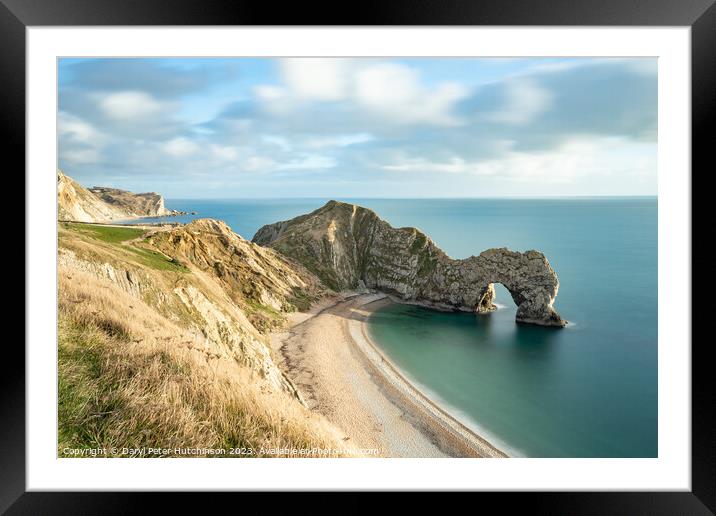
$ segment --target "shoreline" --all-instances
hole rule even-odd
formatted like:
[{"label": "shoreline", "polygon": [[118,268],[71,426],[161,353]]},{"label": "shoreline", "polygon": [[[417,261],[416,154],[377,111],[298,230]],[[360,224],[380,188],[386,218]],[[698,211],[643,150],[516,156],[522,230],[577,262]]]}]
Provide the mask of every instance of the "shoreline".
[{"label": "shoreline", "polygon": [[509,457],[506,453],[498,448],[451,414],[436,401],[423,392],[415,383],[408,379],[398,366],[391,361],[377,346],[369,335],[367,327],[368,319],[373,312],[388,303],[396,303],[391,296],[383,294],[377,294],[378,298],[373,300],[369,299],[363,304],[359,304],[357,308],[366,313],[362,321],[349,321],[349,327],[356,332],[351,334],[356,345],[363,347],[362,351],[375,367],[380,370],[386,380],[395,382],[397,388],[410,395],[421,410],[429,414],[432,423],[441,425],[444,431],[449,432],[459,447],[467,447],[473,451],[477,451],[480,457]]},{"label": "shoreline", "polygon": [[383,457],[507,457],[505,453],[450,414],[407,379],[401,371],[377,348],[368,335],[366,322],[371,313],[392,300],[384,294],[344,293],[324,300],[307,313],[300,313],[289,319],[291,326],[287,331],[272,334],[272,349],[279,356],[282,369],[293,382],[311,409],[321,413],[347,435],[345,439],[363,448],[379,447]]}]

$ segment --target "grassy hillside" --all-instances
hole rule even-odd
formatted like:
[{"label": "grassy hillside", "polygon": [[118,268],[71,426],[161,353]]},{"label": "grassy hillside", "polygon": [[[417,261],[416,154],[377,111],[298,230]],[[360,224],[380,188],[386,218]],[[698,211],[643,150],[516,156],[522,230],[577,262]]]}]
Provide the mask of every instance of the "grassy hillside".
[{"label": "grassy hillside", "polygon": [[[212,271],[203,270],[187,259],[179,261],[170,255],[167,241],[161,251],[151,244],[153,230],[61,223],[59,227],[58,302],[59,362],[58,455],[75,456],[66,449],[89,448],[115,448],[120,456],[122,448],[145,448],[144,456],[173,456],[176,448],[217,448],[227,450],[242,448],[254,450],[247,456],[276,455],[269,450],[280,448],[345,448],[341,433],[320,416],[305,408],[292,385],[275,365],[264,334],[253,325]],[[254,308],[282,322],[285,312],[255,300]],[[149,452],[149,448],[169,449],[158,454]]]},{"label": "grassy hillside", "polygon": [[93,224],[71,223],[61,223],[61,228],[70,230],[78,234],[86,236],[93,240],[110,244],[132,243],[121,248],[121,250],[135,254],[137,263],[157,270],[168,270],[180,272],[188,272],[188,269],[177,260],[161,253],[147,245],[147,241],[143,236],[149,233],[146,229],[117,226],[105,226]]}]

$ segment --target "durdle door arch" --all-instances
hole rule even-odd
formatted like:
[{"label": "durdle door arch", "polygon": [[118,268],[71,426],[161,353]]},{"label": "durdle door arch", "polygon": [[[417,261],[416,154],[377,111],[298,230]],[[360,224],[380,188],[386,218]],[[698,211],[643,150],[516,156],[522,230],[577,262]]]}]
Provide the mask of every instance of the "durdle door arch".
[{"label": "durdle door arch", "polygon": [[308,214],[262,227],[253,238],[254,243],[271,247],[304,265],[334,290],[354,290],[361,285],[389,294],[398,300],[419,304],[436,309],[486,313],[494,309],[494,283],[501,283],[509,290],[518,308],[516,318],[518,322],[548,326],[563,327],[566,323],[552,307],[560,281],[543,253],[532,250],[522,253],[503,248],[490,249],[477,256],[457,260],[450,257],[426,235],[415,227],[394,228],[370,209],[337,201],[330,201],[322,207]]},{"label": "durdle door arch", "polygon": [[559,288],[559,280],[543,253],[531,250],[524,253],[515,252],[504,249],[490,249],[475,257],[475,267],[482,271],[488,283],[479,287],[478,301],[475,308],[478,313],[485,313],[495,309],[493,302],[495,295],[494,283],[500,283],[509,291],[517,308],[516,321],[540,325],[562,327],[568,323],[552,308]]}]

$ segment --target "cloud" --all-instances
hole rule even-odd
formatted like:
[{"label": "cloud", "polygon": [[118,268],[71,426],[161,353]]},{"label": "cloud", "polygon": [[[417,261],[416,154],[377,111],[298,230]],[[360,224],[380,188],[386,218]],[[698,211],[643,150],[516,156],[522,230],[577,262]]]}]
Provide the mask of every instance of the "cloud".
[{"label": "cloud", "polygon": [[541,113],[547,110],[550,106],[552,101],[552,97],[549,91],[539,86],[529,79],[517,79],[508,82],[505,86],[506,92],[505,102],[500,109],[488,115],[488,119],[500,123],[511,125],[525,125],[531,122]]},{"label": "cloud", "polygon": [[105,115],[113,119],[123,121],[141,120],[148,119],[155,117],[164,111],[167,108],[148,94],[140,91],[124,91],[103,95],[98,95],[98,102],[101,109]]},{"label": "cloud", "polygon": [[274,101],[288,97],[287,96],[287,91],[283,88],[275,86],[269,85],[257,85],[254,89],[256,96],[260,99],[266,101]]},{"label": "cloud", "polygon": [[498,139],[510,139],[516,141],[516,145],[525,150],[551,149],[565,139],[580,135],[619,136],[640,140],[655,142],[657,129],[657,77],[644,71],[652,69],[655,59],[643,60],[603,59],[534,67],[524,75],[481,86],[456,107],[473,124],[474,130]]},{"label": "cloud", "polygon": [[476,170],[476,164],[470,163],[459,157],[454,157],[449,160],[444,162],[434,161],[424,158],[408,158],[391,164],[383,165],[382,168],[389,171],[403,171],[449,173],[469,173]]},{"label": "cloud", "polygon": [[251,156],[246,159],[241,161],[240,165],[242,169],[248,172],[256,172],[270,170],[275,168],[276,164],[273,159],[262,156]]},{"label": "cloud", "polygon": [[311,170],[332,168],[336,166],[337,162],[334,158],[317,154],[305,154],[299,157],[278,165],[274,168],[277,170]]},{"label": "cloud", "polygon": [[636,145],[623,138],[604,137],[600,138],[576,138],[567,140],[555,149],[533,152],[508,151],[503,157],[476,164],[474,174],[500,177],[525,182],[535,181],[551,183],[572,183],[582,178],[589,177],[593,179],[621,178],[628,175],[646,177],[656,177],[656,155],[654,145],[646,143]]},{"label": "cloud", "polygon": [[281,76],[287,87],[296,97],[325,101],[334,101],[344,99],[348,93],[350,79],[349,74],[350,62],[344,59],[336,58],[332,59],[310,58],[289,58],[280,60]]},{"label": "cloud", "polygon": [[58,114],[58,128],[59,136],[67,141],[83,144],[92,145],[98,145],[107,138],[97,129],[93,125],[78,117],[66,112],[60,111]]},{"label": "cloud", "polygon": [[91,124],[81,118],[66,112],[59,111],[57,124],[58,132],[60,159],[74,165],[93,164],[102,161],[102,149],[108,140],[108,136],[103,133]]},{"label": "cloud", "polygon": [[224,195],[264,195],[271,191],[297,195],[333,194],[332,189],[351,184],[350,195],[388,195],[391,188],[417,195],[460,195],[540,191],[541,185],[550,185],[548,192],[581,192],[595,188],[594,177],[601,181],[600,191],[656,191],[657,59],[514,60],[496,67],[485,59],[463,59],[458,64],[430,59],[233,59],[223,60],[206,59],[117,61],[89,60],[60,67],[58,130],[60,166],[79,179],[127,187],[144,180],[142,190],[157,190],[165,185],[188,185],[182,196],[192,196],[207,183],[252,185],[253,190],[226,191]]},{"label": "cloud", "polygon": [[356,116],[356,111],[367,111],[385,124],[430,124],[440,126],[459,126],[460,120],[452,110],[455,103],[467,96],[468,90],[461,83],[446,81],[430,87],[423,84],[419,71],[406,65],[372,60],[348,59],[288,58],[280,61],[282,85],[259,85],[254,88],[255,95],[267,112],[282,115],[297,111],[304,115],[308,105],[312,102],[338,102],[351,106],[347,110],[350,116]]},{"label": "cloud", "polygon": [[75,165],[79,165],[94,164],[100,162],[102,159],[102,155],[98,149],[68,149],[62,152],[61,159],[65,162]]},{"label": "cloud", "polygon": [[229,146],[215,145],[210,145],[210,150],[213,156],[214,157],[220,160],[229,161],[234,161],[238,159],[239,155],[238,151],[236,147]]},{"label": "cloud", "polygon": [[271,146],[275,146],[284,151],[291,151],[292,147],[287,138],[273,135],[261,135],[261,141]]},{"label": "cloud", "polygon": [[184,158],[196,154],[200,149],[199,145],[195,142],[184,137],[178,137],[161,144],[160,147],[163,152],[175,158]]},{"label": "cloud", "polygon": [[430,123],[438,125],[459,125],[459,120],[451,111],[453,104],[467,95],[467,89],[458,83],[443,83],[431,89],[423,87],[420,83],[418,72],[405,66],[387,63],[366,67],[358,72],[356,78],[356,99],[363,106],[401,123]]},{"label": "cloud", "polygon": [[310,148],[343,147],[370,142],[375,139],[373,136],[367,133],[358,133],[354,134],[349,134],[333,136],[311,137],[306,142],[306,146]]},{"label": "cloud", "polygon": [[555,149],[533,152],[508,151],[498,158],[476,163],[472,172],[478,175],[499,177],[510,180],[527,181],[536,181],[552,183],[571,182],[584,174],[591,174],[608,175],[609,169],[604,166],[603,153],[598,152],[609,148],[603,141],[575,139],[568,140]]},{"label": "cloud", "polygon": [[460,157],[453,157],[445,161],[433,161],[425,157],[406,158],[383,165],[384,170],[398,172],[462,174],[494,178],[499,180],[539,183],[543,184],[572,183],[584,177],[599,178],[633,176],[645,178],[653,177],[656,172],[656,153],[653,145],[648,143],[635,145],[626,139],[609,137],[593,138],[576,137],[565,141],[556,148],[535,152],[514,151],[507,142],[503,142],[506,148],[500,156],[491,159],[470,161]]}]

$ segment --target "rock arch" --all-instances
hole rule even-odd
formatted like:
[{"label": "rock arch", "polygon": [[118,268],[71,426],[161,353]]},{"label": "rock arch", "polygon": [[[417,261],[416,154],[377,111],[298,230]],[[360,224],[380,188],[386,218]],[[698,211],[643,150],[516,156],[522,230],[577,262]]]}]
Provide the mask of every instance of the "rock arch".
[{"label": "rock arch", "polygon": [[566,324],[552,306],[560,284],[545,255],[538,251],[516,252],[505,248],[491,249],[466,259],[452,259],[426,235],[416,228],[394,228],[370,210],[350,204],[331,201],[312,213],[262,227],[252,239],[256,243],[270,246],[300,263],[316,274],[327,286],[337,291],[366,287],[387,293],[397,299],[442,310],[454,310],[484,313],[494,310],[494,283],[502,283],[510,292],[518,308],[516,318],[518,322],[560,327]]},{"label": "rock arch", "polygon": [[553,304],[559,289],[559,282],[556,274],[543,253],[533,250],[521,253],[503,249],[488,249],[473,260],[473,266],[479,269],[484,279],[477,285],[477,298],[474,310],[479,313],[489,312],[495,309],[494,301],[495,295],[494,283],[500,283],[508,290],[517,308],[516,320],[520,322],[551,326],[563,326],[567,324],[554,309]]},{"label": "rock arch", "polygon": [[[435,272],[415,291],[402,293],[398,297],[415,301],[438,309],[468,311],[479,313],[489,313],[497,308],[494,304],[495,294],[494,283],[500,283],[509,291],[517,309],[516,322],[562,327],[567,324],[554,309],[553,304],[559,288],[559,282],[556,274],[543,253],[532,250],[522,253],[503,248],[485,250],[480,255],[461,260],[454,260],[443,254],[438,261]],[[380,289],[382,285],[374,285]]]}]

